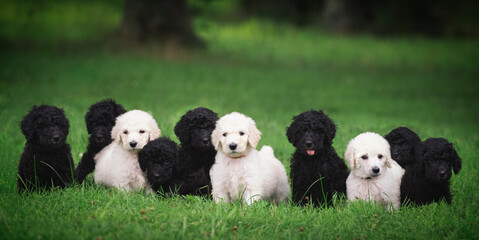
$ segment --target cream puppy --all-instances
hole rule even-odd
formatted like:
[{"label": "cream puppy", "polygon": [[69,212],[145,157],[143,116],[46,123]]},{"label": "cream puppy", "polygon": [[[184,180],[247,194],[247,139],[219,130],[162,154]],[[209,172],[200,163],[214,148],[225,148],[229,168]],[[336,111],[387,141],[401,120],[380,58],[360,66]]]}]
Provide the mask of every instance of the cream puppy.
[{"label": "cream puppy", "polygon": [[347,160],[351,170],[346,182],[347,188],[347,195],[349,200],[354,200],[358,199],[370,201],[376,201],[390,209],[392,208],[397,209],[400,205],[400,187],[401,181],[404,171],[391,157],[389,144],[383,137],[378,134],[370,132],[366,132],[358,135],[349,142],[345,154],[345,159]]},{"label": "cream puppy", "polygon": [[145,176],[139,165],[137,153],[149,142],[160,137],[161,132],[154,118],[149,114],[140,110],[131,110],[117,117],[115,125],[112,129],[111,133],[113,142],[100,151],[94,158],[96,164],[95,166],[94,179],[96,184],[102,184],[106,186],[113,187],[127,191],[137,191],[141,189],[150,189]]},{"label": "cream puppy", "polygon": [[212,142],[217,152],[215,162],[210,171],[210,175],[212,184],[212,194],[216,203],[223,202],[230,202],[240,200],[250,204],[260,200],[266,200],[278,203],[290,200],[291,192],[284,166],[274,155],[273,149],[269,146],[265,146],[259,151],[255,150],[260,139],[261,132],[256,127],[254,120],[240,113],[234,112],[224,116],[217,121],[216,126],[212,134]]}]

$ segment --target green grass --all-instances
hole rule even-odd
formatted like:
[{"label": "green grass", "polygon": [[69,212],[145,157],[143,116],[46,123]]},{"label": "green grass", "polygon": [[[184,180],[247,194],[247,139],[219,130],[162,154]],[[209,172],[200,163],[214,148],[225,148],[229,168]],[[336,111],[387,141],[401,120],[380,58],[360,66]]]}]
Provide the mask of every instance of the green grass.
[{"label": "green grass", "polygon": [[[198,29],[209,45],[208,50],[197,52],[174,52],[169,55],[154,49],[147,51],[122,51],[109,47],[65,51],[53,48],[22,51],[17,48],[4,49],[0,57],[0,221],[0,239],[156,239],[249,238],[316,239],[320,238],[363,239],[479,239],[479,162],[479,113],[479,45],[476,41],[464,40],[408,38],[379,39],[368,36],[337,36],[326,33],[252,21],[235,25],[219,25],[206,21],[198,21]],[[89,106],[98,100],[112,97],[128,109],[140,109],[152,112],[164,135],[177,140],[173,132],[174,125],[186,111],[197,106],[208,107],[222,115],[234,111],[242,112],[254,118],[263,135],[259,145],[271,145],[289,172],[289,159],[294,149],[287,141],[285,131],[293,116],[310,109],[324,109],[339,127],[333,144],[339,155],[343,156],[347,141],[363,131],[374,131],[384,135],[397,126],[405,125],[417,131],[423,139],[442,136],[453,142],[463,162],[463,170],[452,178],[453,203],[449,205],[442,203],[419,207],[407,207],[391,213],[374,204],[338,202],[335,208],[322,209],[284,205],[276,206],[262,202],[251,206],[214,204],[212,200],[194,197],[159,198],[142,193],[127,194],[94,185],[91,175],[83,185],[46,193],[20,194],[16,193],[16,171],[25,140],[18,125],[31,106],[37,104],[51,104],[64,108],[72,126],[68,138],[76,164],[85,150],[88,138],[83,117]],[[49,36],[40,41],[50,41]],[[84,33],[87,39],[92,35]]]}]

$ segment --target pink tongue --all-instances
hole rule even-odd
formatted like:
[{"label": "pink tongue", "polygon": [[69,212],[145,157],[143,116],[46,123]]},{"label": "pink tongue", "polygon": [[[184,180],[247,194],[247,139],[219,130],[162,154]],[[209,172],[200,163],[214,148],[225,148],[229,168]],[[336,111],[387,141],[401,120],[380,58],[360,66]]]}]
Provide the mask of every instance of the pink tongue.
[{"label": "pink tongue", "polygon": [[311,156],[313,156],[315,154],[315,150],[307,150],[307,154]]}]

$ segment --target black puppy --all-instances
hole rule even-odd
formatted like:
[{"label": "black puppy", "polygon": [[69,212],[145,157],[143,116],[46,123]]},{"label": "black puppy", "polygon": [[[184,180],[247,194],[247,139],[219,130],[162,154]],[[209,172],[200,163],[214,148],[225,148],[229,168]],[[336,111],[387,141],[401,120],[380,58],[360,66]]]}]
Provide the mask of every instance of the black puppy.
[{"label": "black puppy", "polygon": [[401,201],[403,204],[414,203],[420,205],[428,204],[433,202],[437,202],[443,199],[450,205],[452,198],[450,191],[451,168],[456,175],[461,170],[462,162],[452,144],[443,138],[430,138],[423,142],[421,148],[418,149],[418,154],[415,162],[406,166],[404,175],[402,179],[401,188]]},{"label": "black puppy", "polygon": [[171,140],[165,137],[162,137],[149,142],[138,154],[138,159],[140,167],[146,174],[149,183],[155,192],[167,194],[171,192],[175,193],[176,188],[173,170],[178,161],[177,144]]},{"label": "black puppy", "polygon": [[211,180],[209,174],[211,167],[215,161],[216,152],[211,141],[211,134],[215,127],[218,117],[216,113],[207,108],[199,107],[189,111],[180,118],[174,129],[176,135],[180,141],[179,156],[179,161],[175,169],[175,173],[181,186],[179,190],[180,194],[192,194],[207,195],[211,186]]},{"label": "black puppy", "polygon": [[19,164],[17,185],[19,191],[28,190],[45,189],[47,190],[53,187],[62,187],[72,184],[74,164],[71,154],[71,149],[69,145],[66,141],[69,130],[69,122],[62,110],[54,106],[43,105],[39,106],[34,106],[31,110],[23,119],[21,123],[21,129],[26,139],[26,143]]},{"label": "black puppy", "polygon": [[315,206],[327,205],[331,202],[334,192],[346,194],[346,180],[349,174],[349,170],[343,160],[337,154],[332,145],[336,131],[336,127],[332,120],[322,111],[317,111],[311,110],[300,114],[294,117],[292,123],[287,129],[287,136],[289,141],[296,149],[291,160],[291,170],[290,175],[292,179],[293,191],[293,201],[304,205],[311,201]]},{"label": "black puppy", "polygon": [[415,132],[410,129],[406,127],[398,127],[386,135],[385,138],[390,144],[391,156],[402,168],[406,168],[407,165],[415,164],[417,157],[418,151],[421,146],[421,141],[419,137]]},{"label": "black puppy", "polygon": [[126,112],[126,111],[121,105],[110,99],[106,99],[98,102],[90,106],[85,116],[85,120],[88,134],[90,135],[89,139],[89,143],[87,147],[87,151],[84,153],[80,162],[75,170],[75,181],[79,183],[83,182],[87,175],[94,171],[95,166],[94,157],[101,150],[112,142],[111,135],[111,131],[114,125],[115,125],[116,117]]}]

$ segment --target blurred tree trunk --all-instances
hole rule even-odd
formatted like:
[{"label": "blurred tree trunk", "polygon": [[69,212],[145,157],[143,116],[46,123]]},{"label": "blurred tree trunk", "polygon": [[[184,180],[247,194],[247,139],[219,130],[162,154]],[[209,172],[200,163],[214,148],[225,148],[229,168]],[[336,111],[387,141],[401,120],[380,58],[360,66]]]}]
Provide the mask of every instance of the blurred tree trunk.
[{"label": "blurred tree trunk", "polygon": [[152,41],[157,41],[162,44],[168,44],[172,43],[187,47],[205,47],[204,42],[196,34],[193,29],[191,16],[188,10],[187,0],[125,0],[123,19],[121,29],[122,38],[127,42],[133,43]]},{"label": "blurred tree trunk", "polygon": [[326,28],[336,31],[341,32],[350,32],[354,31],[363,30],[373,19],[372,4],[371,0],[363,0],[359,1],[355,0],[325,0],[323,11],[323,23]]},{"label": "blurred tree trunk", "polygon": [[347,4],[345,0],[326,0],[323,11],[323,22],[326,28],[341,32],[349,31],[351,27],[351,21],[349,12],[347,10]]},{"label": "blurred tree trunk", "polygon": [[240,5],[245,12],[250,15],[268,18],[277,21],[291,22],[298,26],[305,26],[310,24],[317,19],[317,15],[320,13],[324,0],[241,0]]}]

